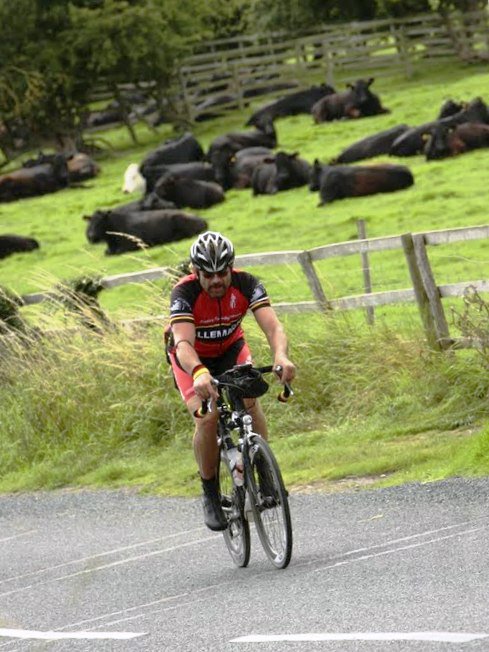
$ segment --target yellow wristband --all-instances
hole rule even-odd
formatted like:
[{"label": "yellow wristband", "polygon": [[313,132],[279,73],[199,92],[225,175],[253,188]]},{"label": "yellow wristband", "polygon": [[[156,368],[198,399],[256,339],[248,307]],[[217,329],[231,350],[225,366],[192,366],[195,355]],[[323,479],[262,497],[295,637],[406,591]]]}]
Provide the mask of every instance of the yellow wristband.
[{"label": "yellow wristband", "polygon": [[200,376],[203,374],[208,374],[210,373],[208,369],[205,367],[200,367],[193,375],[193,379],[194,381]]}]

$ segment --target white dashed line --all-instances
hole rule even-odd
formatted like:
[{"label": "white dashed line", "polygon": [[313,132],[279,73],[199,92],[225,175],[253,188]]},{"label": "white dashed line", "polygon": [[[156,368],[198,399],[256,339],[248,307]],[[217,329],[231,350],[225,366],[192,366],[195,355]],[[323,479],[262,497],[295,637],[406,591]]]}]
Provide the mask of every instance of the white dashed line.
[{"label": "white dashed line", "polygon": [[126,640],[146,635],[146,633],[122,632],[64,632],[23,630],[13,629],[0,629],[0,636],[21,639],[55,640],[68,639],[111,639]]},{"label": "white dashed line", "polygon": [[368,633],[317,633],[274,635],[250,635],[232,639],[230,643],[258,643],[281,642],[303,642],[326,641],[424,641],[458,643],[465,643],[489,637],[489,634],[477,633],[433,632],[389,633]]}]

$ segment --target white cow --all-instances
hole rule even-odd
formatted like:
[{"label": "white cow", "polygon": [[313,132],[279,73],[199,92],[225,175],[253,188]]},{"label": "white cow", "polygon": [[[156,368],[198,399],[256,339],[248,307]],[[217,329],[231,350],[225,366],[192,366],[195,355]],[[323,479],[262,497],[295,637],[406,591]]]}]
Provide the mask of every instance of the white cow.
[{"label": "white cow", "polygon": [[123,184],[122,189],[124,193],[132,193],[137,191],[140,192],[145,193],[146,189],[146,181],[139,171],[139,166],[135,163],[131,163],[126,170],[124,174],[124,180]]}]

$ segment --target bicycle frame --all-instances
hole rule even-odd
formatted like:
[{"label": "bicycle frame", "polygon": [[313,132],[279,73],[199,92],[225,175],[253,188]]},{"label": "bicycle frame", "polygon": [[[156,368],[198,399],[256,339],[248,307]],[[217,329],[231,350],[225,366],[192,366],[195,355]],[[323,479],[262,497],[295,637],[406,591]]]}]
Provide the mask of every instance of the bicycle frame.
[{"label": "bicycle frame", "polygon": [[[238,382],[252,368],[262,373],[274,371],[272,366],[257,368],[248,365],[237,365],[214,380],[218,393],[216,404],[218,421],[217,438],[219,453],[219,481],[221,489],[221,503],[229,526],[223,533],[226,544],[236,565],[243,567],[248,564],[250,556],[250,533],[249,522],[253,521],[266,555],[276,568],[285,568],[290,561],[292,550],[292,527],[288,502],[288,493],[285,488],[279,466],[271,449],[265,438],[253,431],[253,421],[242,394],[247,391],[253,395],[266,392],[268,386],[254,385],[244,389]],[[242,454],[243,474],[242,482],[235,474],[236,460],[231,452],[235,448]],[[203,401],[201,408],[194,413],[196,417],[203,416],[210,408],[210,401]],[[284,401],[293,393],[287,383],[277,399]]]}]

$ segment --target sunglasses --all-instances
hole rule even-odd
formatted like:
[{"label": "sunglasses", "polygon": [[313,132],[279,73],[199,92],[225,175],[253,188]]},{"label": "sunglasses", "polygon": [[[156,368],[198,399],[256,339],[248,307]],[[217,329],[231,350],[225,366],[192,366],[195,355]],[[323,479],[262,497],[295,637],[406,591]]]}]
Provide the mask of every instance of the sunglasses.
[{"label": "sunglasses", "polygon": [[227,275],[229,271],[229,267],[226,267],[226,268],[220,271],[210,273],[202,270],[200,272],[204,278],[208,280],[213,278],[214,276],[218,276],[219,278],[223,278]]}]

